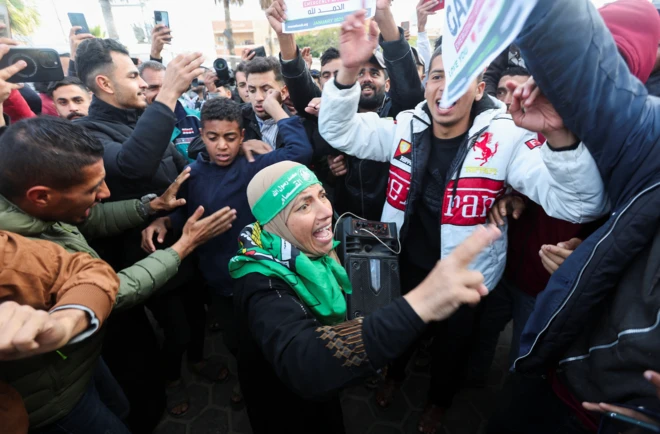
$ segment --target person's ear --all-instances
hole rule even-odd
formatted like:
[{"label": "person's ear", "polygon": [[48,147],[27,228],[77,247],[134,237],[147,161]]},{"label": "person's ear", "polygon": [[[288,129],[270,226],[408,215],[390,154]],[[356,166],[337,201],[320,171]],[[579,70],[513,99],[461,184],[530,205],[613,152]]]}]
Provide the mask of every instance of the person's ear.
[{"label": "person's ear", "polygon": [[95,81],[96,86],[99,90],[109,94],[114,94],[115,92],[113,85],[109,77],[108,77],[104,75],[100,75],[96,76]]},{"label": "person's ear", "polygon": [[485,90],[486,85],[484,81],[480,81],[477,85],[475,97],[475,101],[479,101],[483,98]]},{"label": "person's ear", "polygon": [[242,144],[245,138],[245,129],[241,129],[240,140],[240,141]]},{"label": "person's ear", "polygon": [[45,208],[57,201],[58,193],[49,187],[41,186],[34,186],[27,191],[25,195],[26,199],[33,205],[41,208]]},{"label": "person's ear", "polygon": [[286,100],[289,96],[289,93],[288,88],[285,84],[281,89],[280,91],[282,99],[282,101]]},{"label": "person's ear", "polygon": [[389,92],[390,88],[390,80],[388,77],[385,82],[385,91],[388,92]]}]

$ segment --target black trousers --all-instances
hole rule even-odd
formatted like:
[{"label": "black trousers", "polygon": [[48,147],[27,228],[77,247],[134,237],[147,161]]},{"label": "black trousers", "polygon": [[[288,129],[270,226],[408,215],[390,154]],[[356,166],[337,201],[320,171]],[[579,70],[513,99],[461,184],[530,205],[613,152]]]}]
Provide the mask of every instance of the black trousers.
[{"label": "black trousers", "polygon": [[188,361],[194,363],[202,361],[204,344],[206,313],[204,307],[204,293],[200,283],[192,282],[188,285],[183,286],[150,300],[147,304],[164,333],[164,340],[162,350],[162,362],[165,376],[168,381],[175,381],[181,378],[182,358],[186,351]]},{"label": "black trousers", "polygon": [[[459,391],[465,377],[471,350],[472,337],[478,309],[463,305],[452,317],[444,321],[432,324],[427,330],[426,338],[432,336],[434,339],[430,349],[431,360],[430,369],[431,380],[428,395],[428,403],[446,408],[450,407],[454,396]],[[401,282],[402,294],[407,293],[419,285],[429,272],[412,264],[406,259],[406,255],[401,255]],[[402,382],[405,378],[405,369],[418,345],[412,345],[405,354],[394,362],[390,367],[388,373],[389,378]]]},{"label": "black trousers", "polygon": [[486,434],[585,434],[590,433],[582,424],[572,410],[557,397],[546,379],[539,377],[531,377],[520,374],[513,374],[508,377],[503,389],[497,395],[497,406],[487,426]]}]

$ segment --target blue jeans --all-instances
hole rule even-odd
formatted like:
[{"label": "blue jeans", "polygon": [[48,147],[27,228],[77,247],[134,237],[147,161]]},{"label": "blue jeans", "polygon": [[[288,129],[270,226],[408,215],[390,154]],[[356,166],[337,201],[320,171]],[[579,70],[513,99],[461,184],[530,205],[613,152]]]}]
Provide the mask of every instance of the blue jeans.
[{"label": "blue jeans", "polygon": [[483,301],[482,312],[473,346],[468,370],[470,379],[485,380],[493,361],[500,333],[504,330],[509,321],[513,320],[513,329],[509,359],[510,367],[518,356],[521,334],[534,308],[536,298],[525,293],[503,278],[498,285]]},{"label": "blue jeans", "polygon": [[39,434],[131,434],[128,429],[121,420],[127,417],[130,409],[128,401],[120,387],[101,358],[100,357],[91,381],[84,395],[68,415],[52,424],[36,431]]}]

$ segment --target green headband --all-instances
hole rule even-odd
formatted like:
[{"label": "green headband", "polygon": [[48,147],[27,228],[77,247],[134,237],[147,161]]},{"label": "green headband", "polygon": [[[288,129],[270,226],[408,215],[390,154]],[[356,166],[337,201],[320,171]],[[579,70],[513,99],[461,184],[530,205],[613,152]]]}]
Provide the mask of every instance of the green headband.
[{"label": "green headband", "polygon": [[312,185],[320,183],[315,174],[304,166],[298,166],[289,170],[274,182],[271,186],[257,201],[252,210],[254,216],[261,225],[265,225],[269,222],[278,214],[299,194],[307,188]]}]

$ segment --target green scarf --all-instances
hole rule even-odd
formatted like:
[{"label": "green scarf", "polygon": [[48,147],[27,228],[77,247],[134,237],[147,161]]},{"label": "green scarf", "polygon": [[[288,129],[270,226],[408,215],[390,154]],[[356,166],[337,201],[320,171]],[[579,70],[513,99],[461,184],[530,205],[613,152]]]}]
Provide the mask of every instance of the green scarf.
[{"label": "green scarf", "polygon": [[[287,241],[274,234],[263,231],[258,222],[246,227],[239,236],[240,251],[229,263],[229,271],[232,278],[237,279],[251,273],[259,273],[266,276],[280,278],[291,286],[303,303],[310,308],[320,322],[327,326],[345,321],[347,308],[344,293],[351,294],[352,288],[346,271],[336,260],[327,255],[317,259],[308,257]],[[336,242],[334,247],[340,243]]]}]

